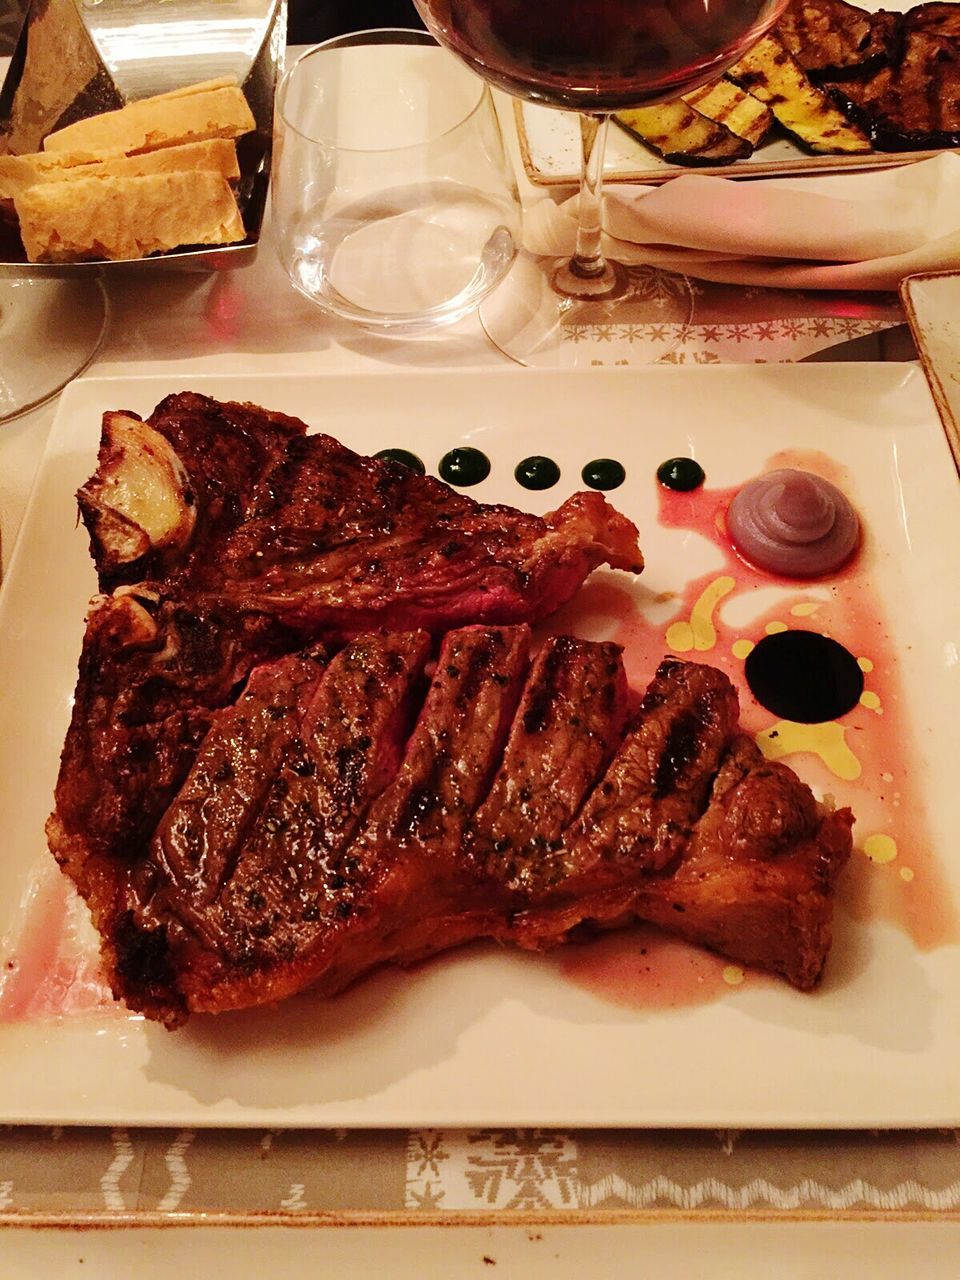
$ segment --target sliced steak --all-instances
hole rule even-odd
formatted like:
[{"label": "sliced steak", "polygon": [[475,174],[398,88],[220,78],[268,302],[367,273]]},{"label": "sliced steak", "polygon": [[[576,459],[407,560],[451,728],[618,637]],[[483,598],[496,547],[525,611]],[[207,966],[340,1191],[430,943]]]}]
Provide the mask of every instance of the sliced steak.
[{"label": "sliced steak", "polygon": [[675,861],[684,848],[706,805],[718,764],[735,730],[739,710],[736,692],[724,673],[708,666],[664,659],[644,696],[637,714],[612,761],[555,850],[543,854],[545,870],[524,911],[518,911],[511,922],[511,939],[526,948],[539,949],[553,945],[584,923],[610,925],[631,917],[638,885]]},{"label": "sliced steak", "polygon": [[353,901],[349,922],[318,986],[321,991],[336,992],[365,972],[388,961],[408,963],[475,938],[492,935],[503,911],[500,896],[478,880],[463,848],[468,822],[489,790],[515,712],[529,662],[529,630],[518,628],[467,628],[449,634],[443,642],[433,678],[395,780],[373,804],[367,824],[349,852],[363,887]]},{"label": "sliced steak", "polygon": [[[173,967],[178,975],[178,994],[191,1009],[220,1009],[281,998],[323,976],[355,910],[368,893],[369,869],[350,849],[374,799],[394,780],[407,740],[430,640],[422,632],[371,635],[357,639],[332,660],[312,692],[305,690],[301,702],[299,732],[290,739],[281,768],[267,780],[265,798],[229,874],[201,884],[170,878],[146,905],[141,917],[147,926],[174,917],[182,928],[175,933]],[[228,794],[214,784],[208,807],[215,813]],[[191,778],[172,808],[175,813],[189,796]],[[263,752],[247,743],[247,755],[260,760]]]},{"label": "sliced steak", "polygon": [[283,761],[298,733],[305,708],[320,677],[326,655],[318,652],[284,658],[254,671],[235,704],[216,714],[179,793],[167,811],[141,861],[130,871],[121,863],[115,863],[117,909],[112,919],[100,923],[119,991],[131,1007],[170,1023],[178,1021],[189,1004],[180,988],[180,978],[191,967],[178,944],[182,932],[177,912],[151,910],[158,893],[166,908],[171,899],[202,904],[215,896],[231,874]]},{"label": "sliced steak", "polygon": [[656,871],[669,864],[687,842],[692,827],[703,811],[714,774],[737,723],[739,708],[736,692],[727,678],[715,668],[668,658],[661,663],[641,702],[639,713],[604,777],[590,797],[567,841],[571,849],[571,865],[583,870],[620,864]]},{"label": "sliced steak", "polygon": [[233,874],[241,851],[250,838],[263,805],[294,742],[299,742],[305,710],[319,681],[327,655],[322,651],[290,656],[254,670],[234,705],[217,714],[181,789],[166,812],[151,843],[150,858],[171,891],[201,904],[214,901]]},{"label": "sliced steak", "polygon": [[540,950],[582,928],[615,925],[640,917],[741,961],[772,969],[803,989],[817,981],[829,946],[832,884],[850,849],[850,813],[823,814],[809,790],[783,765],[766,763],[751,740],[735,735],[737,699],[727,677],[711,668],[669,659],[662,663],[626,736],[622,736],[627,694],[618,647],[558,637],[544,645],[528,678],[529,629],[474,627],[447,635],[425,696],[421,679],[430,641],[424,632],[359,637],[329,662],[310,652],[255,669],[235,704],[209,714],[210,729],[154,837],[115,856],[93,856],[110,908],[97,916],[114,989],[131,1006],[174,1027],[191,1012],[215,1012],[273,1001],[311,985],[329,995],[386,962],[406,963],[480,937]]},{"label": "sliced steak", "polygon": [[753,741],[738,735],[721,764],[709,803],[676,867],[642,884],[634,902],[638,916],[731,958],[777,973],[803,991],[817,983],[831,942],[833,885],[851,850],[852,814],[846,809],[823,813],[808,788],[784,764],[766,762]]},{"label": "sliced steak", "polygon": [[71,721],[66,738],[56,792],[56,812],[50,827],[52,846],[59,862],[86,894],[88,854],[130,861],[153,832],[184,779],[217,709],[231,704],[253,667],[290,647],[290,634],[263,615],[241,617],[207,603],[181,603],[147,591],[128,591],[95,603],[88,618]]},{"label": "sliced steak", "polygon": [[435,890],[461,882],[464,876],[460,848],[469,819],[489,791],[519,699],[529,661],[529,630],[525,628],[477,628],[454,631],[445,637],[426,698],[394,784],[377,800],[358,846],[362,849],[408,849],[425,850],[430,865],[424,874]]},{"label": "sliced steak", "polygon": [[483,875],[503,885],[523,900],[546,891],[564,868],[554,857],[562,848],[562,836],[618,747],[627,715],[628,691],[619,645],[587,642],[568,635],[550,638],[541,649],[525,688],[500,767],[489,795],[470,823],[468,851]]}]

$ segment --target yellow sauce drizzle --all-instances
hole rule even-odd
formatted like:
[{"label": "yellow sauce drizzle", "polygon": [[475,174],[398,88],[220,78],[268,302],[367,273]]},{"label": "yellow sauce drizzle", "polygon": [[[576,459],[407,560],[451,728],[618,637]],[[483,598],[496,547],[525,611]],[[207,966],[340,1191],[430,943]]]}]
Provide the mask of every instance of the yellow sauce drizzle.
[{"label": "yellow sauce drizzle", "polygon": [[705,652],[715,647],[717,640],[713,619],[713,615],[721,600],[735,588],[735,580],[729,576],[721,576],[709,585],[694,604],[689,621],[679,621],[670,625],[666,632],[666,643],[676,652],[686,652],[693,650]]},{"label": "yellow sauce drizzle", "polygon": [[787,625],[781,621],[775,620],[766,624],[765,629],[766,634],[771,635],[782,633],[787,631],[788,629]]},{"label": "yellow sauce drizzle", "polygon": [[766,759],[777,760],[794,753],[809,752],[819,757],[824,765],[836,776],[849,782],[861,776],[862,764],[847,744],[845,727],[833,722],[818,724],[804,724],[783,720],[756,736],[757,743]]},{"label": "yellow sauce drizzle", "polygon": [[742,638],[735,641],[731,649],[734,656],[741,660],[745,660],[753,650],[755,646],[754,642],[747,639]]},{"label": "yellow sauce drizzle", "polygon": [[876,833],[867,837],[863,843],[863,851],[872,862],[880,864],[886,864],[895,860],[898,852],[896,841],[891,837],[883,833]]},{"label": "yellow sauce drizzle", "polygon": [[790,611],[793,616],[800,617],[809,617],[821,608],[822,602],[816,601],[802,602],[792,606]]},{"label": "yellow sauce drizzle", "polygon": [[864,691],[859,700],[860,704],[866,708],[874,711],[878,714],[882,715],[883,711],[880,698],[875,692],[869,691]]}]

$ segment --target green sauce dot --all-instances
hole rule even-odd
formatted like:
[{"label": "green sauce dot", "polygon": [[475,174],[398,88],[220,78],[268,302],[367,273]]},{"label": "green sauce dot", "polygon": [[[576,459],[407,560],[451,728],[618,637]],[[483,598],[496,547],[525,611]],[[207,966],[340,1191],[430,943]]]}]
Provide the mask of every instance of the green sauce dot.
[{"label": "green sauce dot", "polygon": [[515,469],[515,478],[522,487],[531,490],[544,490],[550,488],[559,481],[561,472],[555,461],[548,457],[536,455],[523,459]]},{"label": "green sauce dot", "polygon": [[657,469],[657,478],[660,484],[667,488],[681,492],[689,492],[703,484],[705,477],[704,469],[694,460],[686,457],[675,457],[664,461]]},{"label": "green sauce dot", "polygon": [[443,480],[453,485],[464,487],[475,485],[486,479],[490,472],[491,466],[489,458],[480,450],[467,446],[451,449],[441,460],[438,469],[439,474]]},{"label": "green sauce dot", "polygon": [[583,481],[590,488],[603,491],[615,489],[624,483],[626,472],[621,463],[613,459],[602,458],[593,460],[584,466],[581,473]]},{"label": "green sauce dot", "polygon": [[421,475],[425,474],[425,465],[419,457],[406,449],[398,448],[388,448],[379,451],[374,455],[377,459],[393,461],[400,464]]}]

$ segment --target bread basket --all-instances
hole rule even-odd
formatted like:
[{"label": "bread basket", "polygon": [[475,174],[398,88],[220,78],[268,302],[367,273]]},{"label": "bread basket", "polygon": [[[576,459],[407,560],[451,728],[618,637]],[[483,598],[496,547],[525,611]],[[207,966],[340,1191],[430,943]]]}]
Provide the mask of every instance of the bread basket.
[{"label": "bread basket", "polygon": [[169,93],[198,82],[229,76],[242,88],[256,127],[237,142],[238,177],[235,192],[245,236],[233,244],[185,245],[146,257],[115,259],[97,258],[76,262],[29,262],[12,216],[0,220],[0,270],[4,275],[55,276],[134,270],[213,271],[243,265],[255,257],[264,217],[273,140],[273,101],[286,41],[286,0],[32,0],[0,92],[0,153],[17,154],[40,150],[47,135],[70,124],[155,95]]}]

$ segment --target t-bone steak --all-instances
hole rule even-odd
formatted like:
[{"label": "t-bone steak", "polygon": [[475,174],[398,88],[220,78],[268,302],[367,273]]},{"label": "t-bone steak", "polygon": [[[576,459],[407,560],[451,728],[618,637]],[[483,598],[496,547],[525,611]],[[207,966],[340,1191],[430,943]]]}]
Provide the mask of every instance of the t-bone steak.
[{"label": "t-bone steak", "polygon": [[201,596],[236,611],[264,613],[306,635],[349,636],[374,627],[421,628],[438,633],[460,624],[529,622],[545,617],[572,597],[589,573],[603,563],[638,574],[643,568],[636,527],[596,492],[576,493],[544,519],[506,506],[481,504],[435,479],[390,460],[360,456],[325,434],[307,434],[303,422],[248,405],[222,403],[189,392],[164,399],[146,423],[128,413],[105,414],[97,474],[78,494],[103,592],[124,584],[159,582],[168,596]]},{"label": "t-bone steak", "polygon": [[726,676],[711,667],[666,658],[640,699],[628,689],[619,646],[558,634],[533,651],[529,625],[568,599],[599,563],[636,572],[643,566],[634,526],[596,493],[575,495],[545,519],[478,503],[396,463],[364,458],[289,417],[186,393],[165,399],[146,423],[129,413],[105,414],[98,470],[78,495],[102,589],[89,613],[48,836],[53,854],[91,909],[111,987],[129,1007],[174,1028],[191,1015],[273,1002],[310,986],[331,995],[385,962],[405,964],[478,938],[540,950],[590,931],[643,919],[807,989],[817,984],[830,945],[833,883],[851,848],[851,813],[826,810],[786,765],[770,763],[738,728],[738,696]]}]

